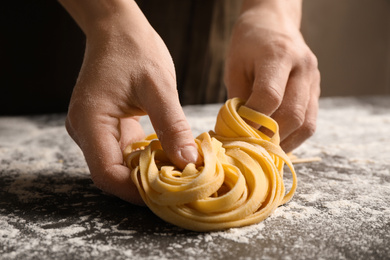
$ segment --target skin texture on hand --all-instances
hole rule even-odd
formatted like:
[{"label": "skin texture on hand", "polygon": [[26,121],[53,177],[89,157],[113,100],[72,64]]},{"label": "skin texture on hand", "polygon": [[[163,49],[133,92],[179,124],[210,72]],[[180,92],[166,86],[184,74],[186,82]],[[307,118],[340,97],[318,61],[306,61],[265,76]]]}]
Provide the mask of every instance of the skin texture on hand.
[{"label": "skin texture on hand", "polygon": [[179,102],[176,86],[175,71],[171,56],[162,40],[151,26],[133,1],[106,0],[62,0],[61,2],[81,27],[87,36],[86,49],[83,64],[71,98],[66,123],[67,130],[83,152],[95,185],[104,191],[136,204],[143,204],[137,190],[129,177],[130,171],[124,164],[122,152],[127,145],[144,137],[144,132],[138,120],[140,116],[148,114],[165,151],[170,159],[179,167],[183,167],[189,162],[195,162],[198,156],[192,133]]},{"label": "skin texture on hand", "polygon": [[263,1],[245,1],[239,18],[233,30],[232,37],[227,56],[225,71],[225,83],[227,87],[229,98],[238,97],[248,100],[246,105],[275,119],[280,126],[281,146],[285,152],[289,152],[296,148],[314,133],[318,108],[318,100],[320,93],[320,77],[316,58],[304,41],[299,29],[301,2],[297,0],[287,1],[279,0]]},{"label": "skin texture on hand", "polygon": [[[124,165],[122,151],[127,145],[144,137],[144,132],[138,120],[140,116],[148,114],[165,152],[173,163],[182,168],[189,162],[197,162],[199,158],[191,131],[180,104],[176,87],[175,71],[171,56],[162,40],[150,25],[134,1],[124,0],[59,0],[79,25],[86,35],[87,40],[84,61],[70,102],[66,124],[67,130],[83,152],[90,170],[92,179],[98,188],[135,204],[143,204],[137,191],[129,176],[131,171]],[[280,124],[281,146],[287,152],[295,148],[313,133],[318,109],[319,83],[320,79],[316,59],[305,43],[299,31],[301,0],[246,0],[243,5],[242,11],[234,29],[226,63],[225,80],[228,89],[229,97],[239,97],[247,100],[247,106],[272,117]]]}]

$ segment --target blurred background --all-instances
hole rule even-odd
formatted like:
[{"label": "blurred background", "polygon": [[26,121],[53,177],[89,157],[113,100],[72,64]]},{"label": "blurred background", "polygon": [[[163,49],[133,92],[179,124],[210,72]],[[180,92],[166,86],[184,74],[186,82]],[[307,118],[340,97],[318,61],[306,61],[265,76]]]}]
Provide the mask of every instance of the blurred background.
[{"label": "blurred background", "polygon": [[[82,60],[85,43],[85,36],[57,1],[49,0],[22,1],[5,1],[0,10],[0,82],[1,86],[0,99],[0,115],[55,113],[66,112],[72,89],[75,83]],[[322,79],[322,96],[379,95],[390,95],[390,0],[305,0],[303,5],[302,32],[308,44],[318,58]],[[179,94],[183,105],[223,102],[226,97],[226,92],[223,85],[223,59],[230,32],[239,9],[240,0],[138,0],[137,2],[151,23],[164,40],[175,62]]]},{"label": "blurred background", "polygon": [[390,0],[303,0],[302,32],[308,44],[319,60],[319,66],[322,77],[322,96],[369,95],[390,95]]}]

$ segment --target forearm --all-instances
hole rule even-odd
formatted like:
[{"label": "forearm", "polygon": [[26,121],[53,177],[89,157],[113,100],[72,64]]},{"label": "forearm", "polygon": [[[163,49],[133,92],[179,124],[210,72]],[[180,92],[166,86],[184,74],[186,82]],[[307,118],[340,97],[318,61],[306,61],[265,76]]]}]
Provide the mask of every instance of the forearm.
[{"label": "forearm", "polygon": [[276,15],[285,19],[289,19],[295,26],[300,27],[302,12],[302,0],[244,0],[242,6],[241,10],[241,14],[246,13],[255,13],[258,15],[272,15],[270,14]]},{"label": "forearm", "polygon": [[87,36],[87,37],[103,33],[113,33],[124,28],[132,28],[132,30],[149,24],[148,23],[142,12],[134,1],[130,0],[58,0],[73,18]]}]

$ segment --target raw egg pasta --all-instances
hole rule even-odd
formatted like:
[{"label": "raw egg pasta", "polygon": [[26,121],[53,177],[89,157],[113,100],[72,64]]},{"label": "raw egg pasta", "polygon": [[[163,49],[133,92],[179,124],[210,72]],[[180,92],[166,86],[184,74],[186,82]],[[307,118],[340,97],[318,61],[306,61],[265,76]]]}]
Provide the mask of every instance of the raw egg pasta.
[{"label": "raw egg pasta", "polygon": [[[278,124],[272,119],[245,106],[242,100],[235,98],[227,101],[219,111],[214,131],[202,133],[195,140],[202,159],[201,166],[197,167],[193,164],[189,164],[182,170],[178,169],[170,162],[162,149],[161,145],[155,134],[149,136],[143,141],[134,143],[125,149],[125,158],[127,165],[131,170],[131,177],[144,201],[149,208],[158,216],[168,222],[186,229],[197,231],[211,231],[243,226],[258,223],[265,219],[279,206],[287,202],[292,198],[297,186],[296,174],[289,158],[279,146]],[[283,173],[284,163],[288,166],[292,175],[292,184],[290,190],[286,192],[283,180]],[[269,136],[247,124],[246,121],[251,121],[270,130],[274,135]]]}]

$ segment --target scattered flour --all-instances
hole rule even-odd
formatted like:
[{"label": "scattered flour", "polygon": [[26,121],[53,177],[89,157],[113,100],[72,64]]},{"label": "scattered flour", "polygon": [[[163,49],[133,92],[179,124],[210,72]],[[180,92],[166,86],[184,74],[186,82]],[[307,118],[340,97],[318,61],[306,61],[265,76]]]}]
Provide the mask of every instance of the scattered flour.
[{"label": "scattered flour", "polygon": [[[301,166],[297,172],[299,184],[296,196],[287,204],[278,208],[271,216],[261,223],[251,226],[207,233],[180,233],[176,228],[158,227],[147,232],[135,226],[126,230],[119,228],[123,220],[108,222],[100,212],[88,213],[80,212],[75,221],[66,225],[67,215],[56,221],[45,219],[46,215],[37,216],[27,211],[0,214],[0,251],[2,259],[16,259],[27,254],[31,259],[40,258],[42,253],[66,253],[79,258],[120,259],[215,259],[235,254],[235,248],[251,250],[266,259],[292,259],[297,252],[308,259],[335,259],[358,258],[369,252],[383,258],[389,255],[390,191],[389,177],[390,173],[389,151],[390,138],[389,134],[390,114],[374,114],[371,110],[349,108],[344,103],[336,110],[332,108],[333,104],[321,103],[328,108],[320,111],[318,123],[319,134],[314,136],[296,151],[299,157],[322,157],[322,162]],[[0,157],[2,161],[0,172],[16,175],[6,187],[9,194],[16,195],[20,202],[38,199],[47,200],[47,194],[36,192],[46,184],[37,182],[37,173],[52,177],[54,173],[63,171],[64,167],[68,176],[87,175],[88,171],[81,152],[68,138],[64,127],[40,128],[32,121],[25,119],[1,118],[0,123]],[[185,109],[195,136],[213,128],[217,108],[207,111],[213,116],[198,118],[204,112]],[[52,189],[56,194],[71,193],[73,186],[65,184]],[[86,194],[81,197],[87,200],[97,195]],[[150,124],[146,129],[147,134],[154,132]],[[140,123],[149,120],[145,116]],[[10,251],[16,243],[16,251]],[[242,260],[247,252],[242,251]],[[56,136],[56,143],[50,142]],[[31,221],[28,217],[39,218]],[[5,206],[8,201],[0,201]],[[74,203],[75,208],[81,205]],[[361,137],[357,143],[357,136]]]},{"label": "scattered flour", "polygon": [[17,239],[20,234],[20,233],[19,229],[16,228],[8,223],[8,218],[3,216],[0,216],[0,241],[5,240],[10,240]]},{"label": "scattered flour", "polygon": [[268,218],[270,219],[277,218],[281,218],[289,220],[295,222],[299,222],[301,221],[312,217],[321,215],[321,212],[317,209],[311,206],[303,206],[294,201],[290,201],[290,202],[282,206],[277,208],[273,214]]},{"label": "scattered flour", "polygon": [[224,231],[213,232],[209,235],[205,237],[205,240],[210,240],[210,237],[217,238],[221,238],[229,240],[240,243],[249,243],[255,238],[260,238],[262,237],[261,232],[264,228],[265,226],[263,222],[254,225],[242,227],[240,228],[232,228],[228,230]]}]

